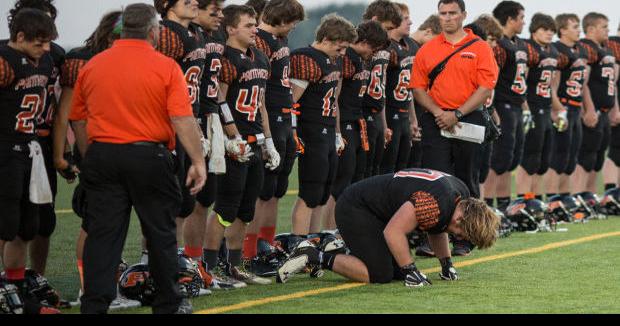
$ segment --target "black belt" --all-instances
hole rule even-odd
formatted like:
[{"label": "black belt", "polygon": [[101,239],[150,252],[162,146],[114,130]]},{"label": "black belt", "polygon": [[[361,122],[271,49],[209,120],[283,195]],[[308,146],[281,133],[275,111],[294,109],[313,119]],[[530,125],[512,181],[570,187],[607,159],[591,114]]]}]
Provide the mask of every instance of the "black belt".
[{"label": "black belt", "polygon": [[130,145],[141,146],[154,147],[163,148],[167,148],[167,146],[166,145],[162,143],[150,142],[135,142],[133,143],[129,143]]}]

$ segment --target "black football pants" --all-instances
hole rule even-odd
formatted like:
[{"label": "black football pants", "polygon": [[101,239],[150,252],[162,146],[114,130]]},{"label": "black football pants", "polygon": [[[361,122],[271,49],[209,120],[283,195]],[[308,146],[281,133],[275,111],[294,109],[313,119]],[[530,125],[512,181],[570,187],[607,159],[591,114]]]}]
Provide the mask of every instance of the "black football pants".
[{"label": "black football pants", "polygon": [[386,174],[396,172],[406,168],[410,157],[410,153],[412,145],[411,138],[411,130],[409,116],[403,116],[395,113],[388,116],[388,127],[393,131],[391,142],[386,147],[383,159],[380,165],[380,174]]}]

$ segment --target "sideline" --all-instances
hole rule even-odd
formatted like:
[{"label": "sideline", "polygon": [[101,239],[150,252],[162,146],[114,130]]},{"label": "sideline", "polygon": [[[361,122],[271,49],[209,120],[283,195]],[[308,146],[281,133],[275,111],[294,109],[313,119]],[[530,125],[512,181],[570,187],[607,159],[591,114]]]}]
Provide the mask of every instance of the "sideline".
[{"label": "sideline", "polygon": [[[291,294],[269,297],[247,301],[232,305],[212,308],[198,311],[194,314],[218,314],[271,303],[318,295],[326,293],[360,287],[366,285],[365,283],[347,283],[342,285],[317,289],[313,290],[296,292]],[[458,262],[453,265],[456,267],[465,267],[482,263],[519,256],[538,253],[567,246],[593,241],[616,236],[620,236],[620,232],[597,234],[581,238],[570,240],[552,243],[543,246],[512,252],[484,257]],[[439,272],[441,268],[423,269],[422,272],[429,274],[430,273]]]}]

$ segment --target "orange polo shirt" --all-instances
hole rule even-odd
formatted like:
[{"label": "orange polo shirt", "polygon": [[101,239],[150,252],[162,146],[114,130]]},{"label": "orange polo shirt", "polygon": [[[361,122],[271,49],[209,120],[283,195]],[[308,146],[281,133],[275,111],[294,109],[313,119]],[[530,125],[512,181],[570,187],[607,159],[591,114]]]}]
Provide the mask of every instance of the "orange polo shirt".
[{"label": "orange polo shirt", "polygon": [[71,111],[69,119],[74,121],[87,120],[87,131],[89,144],[94,141],[99,142],[121,144],[137,142],[150,142],[167,143],[170,150],[175,148],[175,133],[171,124],[171,117],[193,116],[188,89],[180,68],[176,62],[158,52],[147,41],[132,39],[116,40],[111,48],[93,57],[81,70],[74,89]]},{"label": "orange polo shirt", "polygon": [[[437,77],[429,94],[440,107],[448,109],[456,109],[463,105],[479,87],[494,89],[497,82],[499,71],[493,52],[488,43],[482,40],[475,43],[453,56],[448,62],[444,71]],[[457,44],[453,44],[447,41],[443,33],[426,43],[417,53],[412,71],[412,78],[410,88],[427,90],[429,83],[428,75],[436,65],[442,61],[454,51],[477,36],[469,29],[465,29],[467,36]]]}]

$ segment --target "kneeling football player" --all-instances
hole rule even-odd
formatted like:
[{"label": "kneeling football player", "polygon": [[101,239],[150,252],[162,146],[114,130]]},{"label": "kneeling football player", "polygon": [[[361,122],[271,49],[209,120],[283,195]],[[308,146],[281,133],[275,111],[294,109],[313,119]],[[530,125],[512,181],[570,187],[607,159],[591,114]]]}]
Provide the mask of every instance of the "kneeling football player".
[{"label": "kneeling football player", "polygon": [[307,267],[321,267],[333,271],[354,281],[369,283],[388,283],[395,279],[403,280],[406,286],[418,287],[431,284],[430,280],[417,269],[410,252],[407,235],[415,230],[427,232],[431,246],[443,267],[439,277],[444,280],[458,280],[458,275],[452,264],[449,247],[448,234],[470,241],[481,249],[491,247],[496,240],[499,219],[482,200],[471,198],[466,185],[456,177],[438,171],[423,169],[407,169],[394,174],[376,176],[354,184],[343,193],[336,206],[336,223],[344,241],[350,250],[350,255],[321,252],[314,247],[300,245],[278,271],[278,279],[284,283],[295,273]]}]

